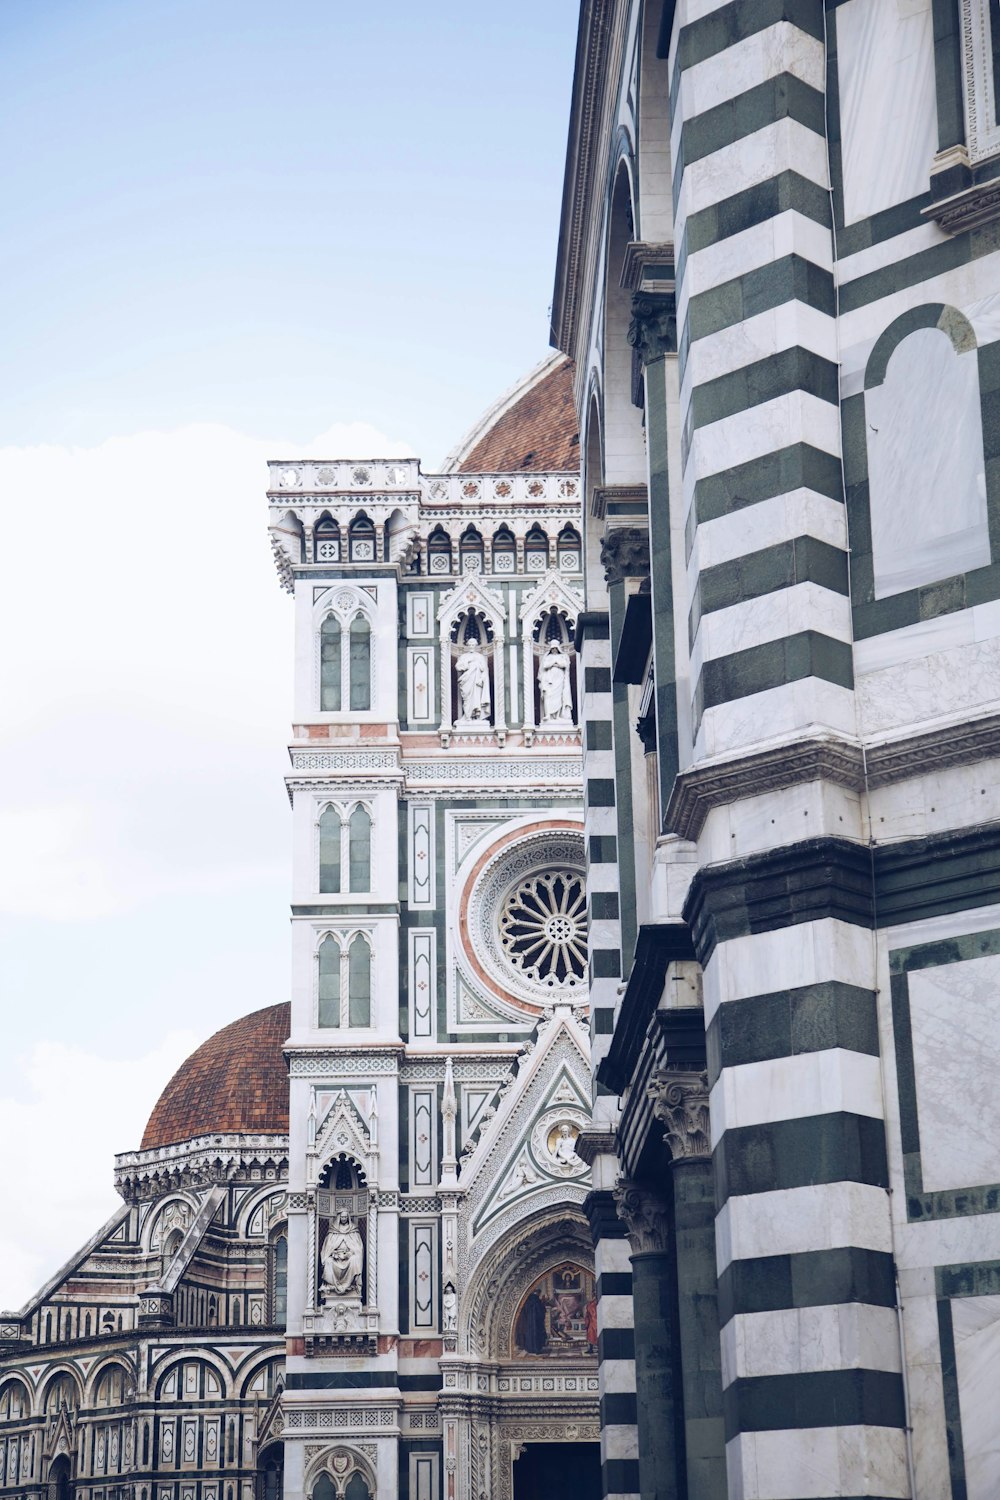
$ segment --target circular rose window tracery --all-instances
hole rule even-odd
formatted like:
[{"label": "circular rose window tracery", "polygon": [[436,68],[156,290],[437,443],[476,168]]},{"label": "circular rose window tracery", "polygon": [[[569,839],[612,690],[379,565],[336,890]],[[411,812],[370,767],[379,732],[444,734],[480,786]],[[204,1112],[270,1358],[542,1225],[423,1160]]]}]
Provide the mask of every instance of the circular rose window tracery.
[{"label": "circular rose window tracery", "polygon": [[587,963],[586,895],[583,877],[575,871],[545,871],[523,880],[510,891],[504,900],[499,921],[501,945],[507,960],[530,980],[550,988],[572,988],[583,982]]}]

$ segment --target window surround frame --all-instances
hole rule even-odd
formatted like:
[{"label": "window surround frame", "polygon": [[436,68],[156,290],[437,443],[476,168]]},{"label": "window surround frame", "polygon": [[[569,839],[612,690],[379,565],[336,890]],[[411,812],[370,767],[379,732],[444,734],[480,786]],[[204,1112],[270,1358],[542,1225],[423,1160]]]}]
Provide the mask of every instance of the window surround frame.
[{"label": "window surround frame", "polygon": [[[316,1031],[346,1033],[373,1032],[376,1028],[375,1010],[376,982],[376,946],[373,926],[366,925],[349,927],[325,927],[317,933],[313,957],[313,1026]],[[369,1022],[366,1026],[354,1025],[350,1022],[350,980],[349,967],[351,946],[358,936],[367,944],[369,956]],[[333,1025],[322,1025],[319,1018],[320,997],[319,990],[319,958],[321,948],[328,939],[334,941],[338,946],[339,971],[338,1021]]]},{"label": "window surround frame", "polygon": [[[364,901],[370,899],[373,892],[374,842],[375,818],[372,803],[363,797],[353,797],[342,801],[335,798],[325,797],[316,801],[313,825],[313,855],[314,889],[318,897],[333,900],[351,900]],[[321,822],[326,811],[332,809],[341,817],[339,865],[341,890],[334,892],[325,892],[320,889],[322,842]],[[366,813],[369,821],[369,883],[364,890],[350,891],[350,818],[359,808]],[[348,890],[344,889],[345,873]]]}]

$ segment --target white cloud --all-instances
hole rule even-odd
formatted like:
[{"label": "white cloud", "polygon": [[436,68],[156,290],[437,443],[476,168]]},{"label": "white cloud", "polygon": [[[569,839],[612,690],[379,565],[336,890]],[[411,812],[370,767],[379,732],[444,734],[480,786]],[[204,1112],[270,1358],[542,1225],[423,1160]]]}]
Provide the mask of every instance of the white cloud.
[{"label": "white cloud", "polygon": [[[117,437],[92,448],[0,448],[0,488],[6,520],[0,599],[0,986],[9,1097],[0,1099],[0,1182],[6,1203],[26,1206],[0,1229],[0,1305],[23,1301],[112,1211],[111,1154],[133,1147],[170,1067],[217,1026],[257,1006],[286,999],[287,943],[283,905],[291,885],[288,810],[281,783],[291,708],[292,604],[277,584],[266,531],[266,459],[276,456],[354,457],[405,456],[412,448],[362,424],[336,425],[307,445],[259,440],[215,424]],[[274,910],[273,929],[259,917]]]}]

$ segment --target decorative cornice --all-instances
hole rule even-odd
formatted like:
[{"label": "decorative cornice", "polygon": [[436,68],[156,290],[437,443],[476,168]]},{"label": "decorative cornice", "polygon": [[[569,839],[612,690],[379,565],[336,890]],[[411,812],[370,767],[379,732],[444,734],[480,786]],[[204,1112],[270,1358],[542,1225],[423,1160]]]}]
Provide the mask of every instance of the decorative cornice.
[{"label": "decorative cornice", "polygon": [[622,507],[627,507],[630,514],[646,516],[648,511],[648,490],[645,484],[594,486],[591,497],[591,514],[597,519],[604,519],[609,503],[619,508],[619,514]]},{"label": "decorative cornice", "polygon": [[957,234],[979,227],[1000,216],[1000,180],[994,178],[973,185],[947,198],[933,201],[921,211],[921,216],[935,221],[948,234]]},{"label": "decorative cornice", "polygon": [[639,292],[633,296],[631,307],[632,318],[626,336],[629,344],[636,352],[643,365],[677,352],[676,299],[672,289],[659,292]]},{"label": "decorative cornice", "polygon": [[621,289],[638,292],[647,276],[661,285],[646,290],[674,289],[674,242],[652,242],[632,241],[627,244],[624,254],[620,282]]},{"label": "decorative cornice", "polygon": [[869,787],[879,787],[935,770],[1000,757],[1000,714],[990,714],[965,722],[953,723],[899,740],[885,741],[867,746],[865,751]]},{"label": "decorative cornice", "polygon": [[610,1048],[597,1069],[597,1080],[616,1094],[623,1095],[630,1082],[646,1037],[647,1029],[661,999],[669,962],[694,961],[695,952],[689,927],[684,923],[641,924],[636,942],[633,962],[619,1010]]},{"label": "decorative cornice", "polygon": [[801,741],[733,759],[690,767],[676,776],[663,821],[663,831],[691,841],[697,838],[711,809],[747,798],[818,780],[824,780],[856,790],[863,786],[864,766],[861,748],[857,744],[833,739],[814,739]]},{"label": "decorative cornice", "polygon": [[631,1182],[622,1182],[613,1189],[617,1214],[625,1224],[633,1255],[665,1252],[669,1246],[669,1217],[665,1200],[649,1187]]},{"label": "decorative cornice", "polygon": [[710,1141],[709,1091],[707,1071],[691,1071],[669,1068],[653,1073],[647,1088],[647,1095],[652,1100],[654,1117],[666,1126],[664,1140],[671,1150],[673,1162],[708,1158],[711,1150]]},{"label": "decorative cornice", "polygon": [[599,1155],[615,1156],[615,1135],[613,1131],[591,1128],[583,1131],[576,1137],[575,1148],[576,1154],[591,1167]]},{"label": "decorative cornice", "polygon": [[627,577],[647,577],[650,569],[649,540],[647,527],[619,526],[608,531],[601,543],[601,561],[605,569],[605,579],[610,584],[621,582]]}]

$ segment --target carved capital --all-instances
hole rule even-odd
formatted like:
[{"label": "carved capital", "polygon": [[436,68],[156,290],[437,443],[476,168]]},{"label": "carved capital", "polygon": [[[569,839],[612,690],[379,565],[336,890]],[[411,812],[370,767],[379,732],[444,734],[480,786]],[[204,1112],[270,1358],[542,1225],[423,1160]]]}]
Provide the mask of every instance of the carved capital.
[{"label": "carved capital", "polygon": [[618,1216],[625,1224],[633,1254],[661,1252],[668,1248],[669,1230],[667,1209],[663,1198],[651,1188],[631,1182],[621,1182],[613,1191]]},{"label": "carved capital", "polygon": [[710,1128],[708,1073],[667,1068],[653,1073],[647,1088],[647,1096],[652,1100],[654,1117],[666,1126],[664,1140],[671,1150],[674,1162],[710,1155]]},{"label": "carved capital", "polygon": [[601,541],[601,561],[605,569],[605,579],[610,584],[621,582],[625,577],[643,577],[649,575],[650,565],[648,531],[642,527],[623,527],[611,529]]},{"label": "carved capital", "polygon": [[632,316],[627,335],[628,342],[644,365],[677,351],[676,300],[673,293],[661,292],[653,293],[644,291],[633,295],[631,307]]}]

